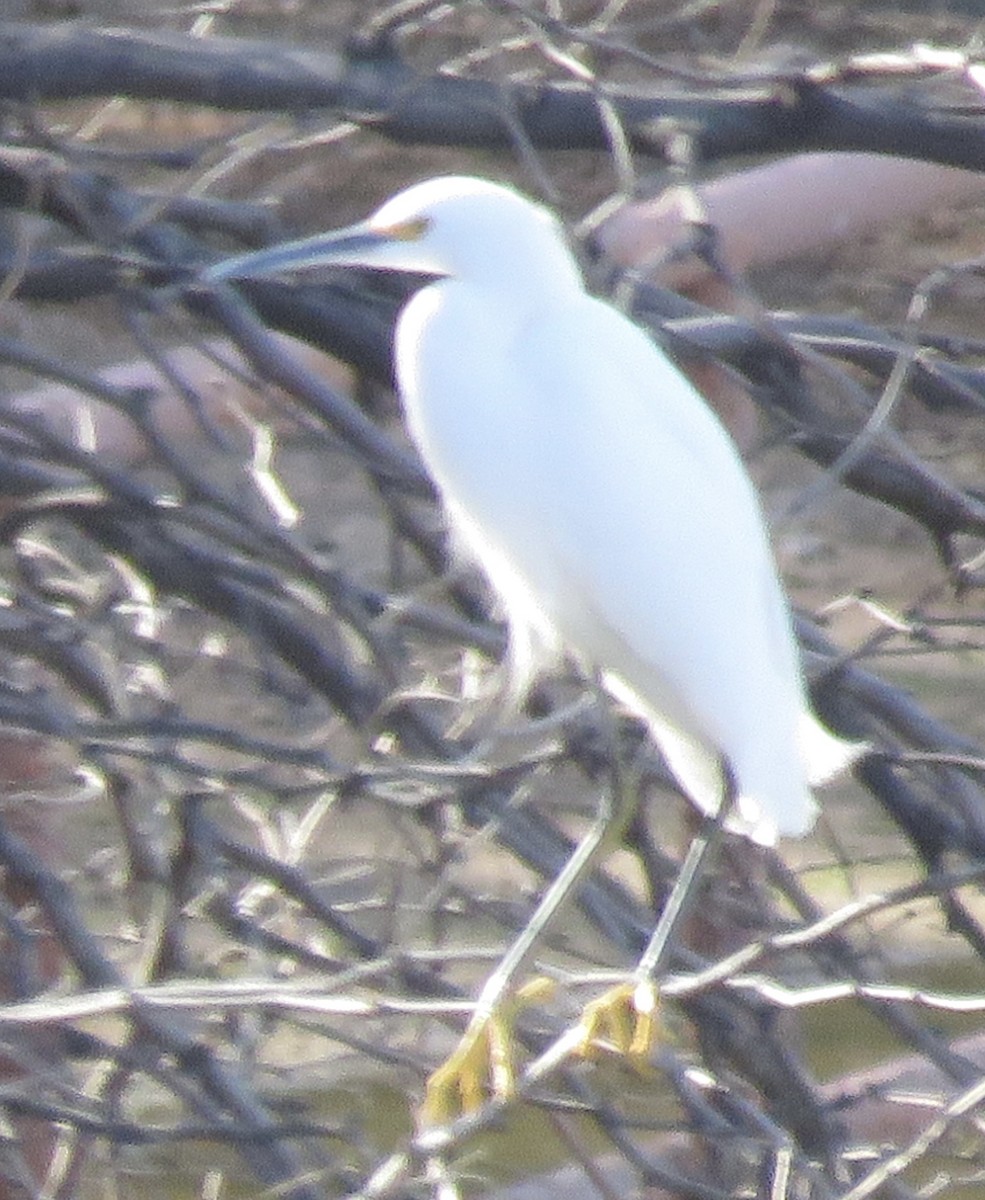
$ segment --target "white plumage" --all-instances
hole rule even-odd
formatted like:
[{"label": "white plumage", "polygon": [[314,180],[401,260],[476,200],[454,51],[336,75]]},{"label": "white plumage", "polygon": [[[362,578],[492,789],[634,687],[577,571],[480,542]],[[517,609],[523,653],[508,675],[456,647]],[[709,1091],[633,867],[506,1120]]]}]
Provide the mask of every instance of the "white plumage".
[{"label": "white plumage", "polygon": [[443,277],[416,293],[399,316],[395,366],[409,427],[463,544],[485,570],[508,610],[515,670],[525,679],[561,648],[572,652],[646,721],[682,787],[703,811],[717,813],[723,794],[721,758],[727,759],[738,787],[732,825],[761,843],[808,831],[816,811],[809,789],[848,762],[852,749],[819,726],[807,703],[790,622],[756,495],[729,435],[685,378],[639,328],[613,307],[588,295],[560,228],[549,212],[510,189],[473,178],[446,177],[408,187],[362,225],[219,264],[206,277],[258,274],[315,264],[358,264],[432,273]]}]

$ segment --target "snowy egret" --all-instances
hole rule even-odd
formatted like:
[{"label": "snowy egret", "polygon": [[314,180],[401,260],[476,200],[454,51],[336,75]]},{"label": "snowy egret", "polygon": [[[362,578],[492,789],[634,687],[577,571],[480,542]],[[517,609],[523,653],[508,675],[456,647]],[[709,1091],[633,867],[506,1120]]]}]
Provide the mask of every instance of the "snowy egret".
[{"label": "snowy egret", "polygon": [[[728,803],[728,825],[760,843],[807,832],[816,811],[810,788],[846,765],[852,750],[818,724],[808,705],[787,608],[754,488],[728,434],[685,378],[640,328],[610,305],[589,295],[560,226],[548,211],[509,188],[474,178],[443,177],[410,186],[359,225],[218,263],[203,275],[208,282],[332,264],[386,268],[439,276],[407,302],[397,324],[394,363],[409,429],[438,487],[456,537],[487,573],[509,616],[513,678],[525,682],[558,652],[568,651],[646,722],[678,782],[702,812],[715,816]],[[605,813],[544,898],[534,920],[479,998],[468,1055],[544,925],[594,860],[619,814]]]}]

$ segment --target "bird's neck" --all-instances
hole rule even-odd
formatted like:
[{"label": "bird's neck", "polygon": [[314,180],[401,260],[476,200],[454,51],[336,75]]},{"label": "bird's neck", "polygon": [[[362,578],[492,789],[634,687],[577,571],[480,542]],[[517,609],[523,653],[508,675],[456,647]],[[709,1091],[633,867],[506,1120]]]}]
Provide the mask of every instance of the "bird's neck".
[{"label": "bird's neck", "polygon": [[503,253],[484,259],[482,266],[462,274],[462,278],[488,292],[501,294],[509,307],[549,304],[556,298],[570,298],[572,294],[584,291],[584,282],[576,261],[563,242],[553,240],[549,242],[539,241],[534,245],[515,245]]}]

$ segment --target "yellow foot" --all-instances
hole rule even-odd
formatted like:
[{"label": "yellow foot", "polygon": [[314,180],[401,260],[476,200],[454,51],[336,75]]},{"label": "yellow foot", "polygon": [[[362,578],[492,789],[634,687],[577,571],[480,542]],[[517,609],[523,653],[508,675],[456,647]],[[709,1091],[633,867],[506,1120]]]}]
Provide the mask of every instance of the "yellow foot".
[{"label": "yellow foot", "polygon": [[661,1029],[658,1012],[658,997],[656,984],[648,980],[620,984],[585,1006],[579,1024],[581,1036],[577,1053],[586,1058],[595,1058],[602,1052],[615,1054],[627,1060],[630,1066],[642,1075],[649,1070],[652,1051],[660,1037]]},{"label": "yellow foot", "polygon": [[507,1099],[515,1093],[516,1085],[512,1025],[518,1011],[545,998],[555,986],[551,980],[539,977],[522,986],[511,999],[492,1012],[478,1011],[467,1028],[456,1050],[429,1078],[421,1111],[422,1122],[427,1125],[443,1125],[461,1114],[478,1110],[489,1095],[499,1099]]}]

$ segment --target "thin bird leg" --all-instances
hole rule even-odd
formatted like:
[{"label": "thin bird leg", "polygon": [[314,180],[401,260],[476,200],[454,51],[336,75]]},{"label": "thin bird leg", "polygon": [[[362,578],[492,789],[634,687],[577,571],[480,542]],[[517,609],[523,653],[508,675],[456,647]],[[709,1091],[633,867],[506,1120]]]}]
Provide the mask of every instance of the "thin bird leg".
[{"label": "thin bird leg", "polygon": [[657,980],[674,946],[677,933],[700,893],[699,882],[713,862],[720,848],[727,818],[734,804],[736,791],[733,771],[722,759],[723,797],[717,813],[704,815],[698,832],[691,842],[674,884],[662,909],[658,922],[630,980],[613,988],[585,1007],[581,1020],[582,1041],[581,1054],[591,1058],[596,1043],[602,1039],[640,1071],[647,1067],[659,1033]]},{"label": "thin bird leg", "polygon": [[514,1003],[503,1010],[502,1000],[542,937],[567,906],[580,884],[610,849],[620,841],[633,814],[639,796],[628,785],[617,746],[613,753],[613,779],[611,787],[603,791],[594,821],[558,876],[551,882],[526,926],[485,982],[462,1040],[448,1060],[429,1077],[421,1116],[426,1124],[444,1123],[460,1112],[478,1108],[489,1089],[499,1098],[507,1097],[516,1089],[509,1024],[517,1007],[543,997],[545,980],[536,980],[518,992]]},{"label": "thin bird leg", "polygon": [[735,802],[736,790],[734,775],[728,763],[723,758],[721,765],[723,784],[723,798],[717,813],[703,815],[700,828],[693,840],[646,949],[640,959],[636,971],[638,978],[653,978],[659,973],[673,947],[675,934],[689,912],[698,893],[696,885],[702,875],[711,865],[720,847],[726,821]]}]

